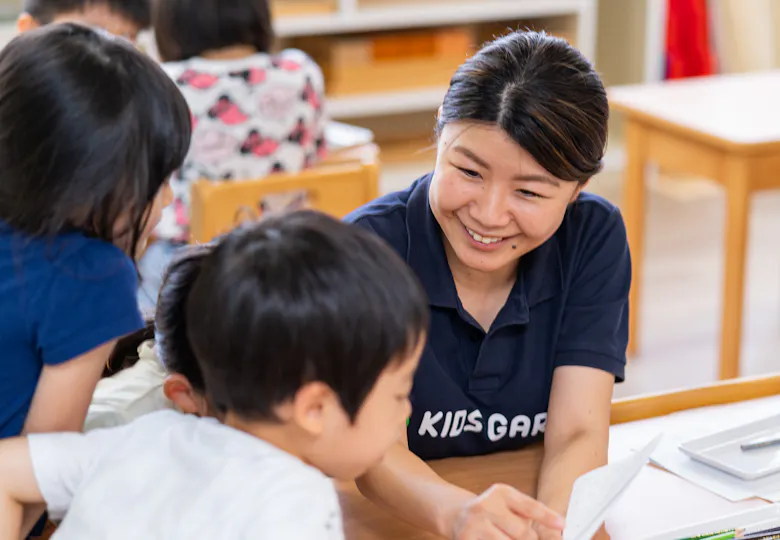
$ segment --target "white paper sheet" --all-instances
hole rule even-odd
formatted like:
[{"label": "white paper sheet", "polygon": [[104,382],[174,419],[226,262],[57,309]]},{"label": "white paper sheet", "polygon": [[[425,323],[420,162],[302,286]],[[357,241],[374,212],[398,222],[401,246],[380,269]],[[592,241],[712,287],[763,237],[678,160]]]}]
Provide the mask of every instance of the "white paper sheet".
[{"label": "white paper sheet", "polygon": [[752,481],[745,481],[693,460],[677,449],[682,442],[756,420],[776,413],[780,404],[780,397],[772,397],[727,405],[697,409],[612,428],[611,432],[610,459],[626,453],[629,449],[636,449],[636,436],[643,433],[663,431],[665,437],[652,457],[652,462],[675,474],[732,502],[741,501],[757,497],[773,502],[780,502],[780,473]]},{"label": "white paper sheet", "polygon": [[[607,515],[606,528],[612,540],[642,540],[648,538],[655,538],[670,530],[682,530],[696,523],[710,523],[724,516],[769,507],[769,503],[756,499],[735,503],[731,502],[666,471],[650,466],[646,466],[612,507]],[[684,534],[676,537],[683,538]]]},{"label": "white paper sheet", "polygon": [[[738,502],[732,502],[691,481],[653,466],[645,466],[626,490],[612,506],[607,515],[606,528],[612,540],[628,540],[659,539],[670,530],[683,530],[695,524],[716,522],[725,516],[770,507],[766,501],[754,498]],[[780,395],[746,402],[681,412],[672,415],[612,426],[610,433],[609,461],[614,462],[631,455],[646,441],[659,432],[664,432],[664,440],[658,448],[661,452],[668,439],[685,440],[703,434],[723,429],[780,411]]]},{"label": "white paper sheet", "polygon": [[649,461],[651,455],[662,437],[657,436],[640,451],[633,455],[594,470],[577,479],[573,487],[572,493],[567,514],[567,524],[563,534],[563,540],[590,540],[602,525],[610,508]]}]

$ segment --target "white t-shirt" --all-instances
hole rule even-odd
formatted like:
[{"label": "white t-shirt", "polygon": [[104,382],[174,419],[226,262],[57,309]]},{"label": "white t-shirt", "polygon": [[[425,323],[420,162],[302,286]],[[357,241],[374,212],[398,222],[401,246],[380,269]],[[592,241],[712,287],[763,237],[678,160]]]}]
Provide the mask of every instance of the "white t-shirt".
[{"label": "white t-shirt", "polygon": [[164,395],[163,386],[167,373],[157,356],[153,339],[142,343],[138,349],[139,359],[134,365],[119,372],[113,376],[101,379],[98,383],[89,407],[83,431],[89,431],[100,428],[121,426],[130,422],[138,417],[151,412],[173,408],[173,404]]},{"label": "white t-shirt", "polygon": [[213,419],[202,419],[172,411],[161,411],[146,415],[123,427],[93,431],[87,434],[67,433],[29,435],[29,445],[35,475],[52,519],[64,518],[52,539],[173,540],[259,539],[288,540],[342,540],[344,535],[335,484],[318,470],[262,440],[225,426]]}]

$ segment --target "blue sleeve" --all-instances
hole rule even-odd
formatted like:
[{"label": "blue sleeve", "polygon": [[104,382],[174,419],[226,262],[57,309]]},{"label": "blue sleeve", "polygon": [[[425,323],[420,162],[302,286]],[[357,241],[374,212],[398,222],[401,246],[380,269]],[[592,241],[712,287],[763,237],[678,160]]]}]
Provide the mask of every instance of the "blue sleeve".
[{"label": "blue sleeve", "polygon": [[87,244],[66,258],[54,261],[53,275],[49,287],[38,297],[36,311],[39,315],[36,327],[37,347],[44,364],[59,364],[84,354],[105,343],[143,328],[143,321],[138,307],[136,294],[138,283],[136,270],[130,259],[115,246],[91,239]]},{"label": "blue sleeve", "polygon": [[624,380],[628,337],[628,298],[631,280],[631,263],[624,222],[619,211],[615,208],[598,227],[597,231],[584,240],[580,258],[569,288],[556,349],[555,367],[570,365],[597,368],[613,374],[619,382]]}]

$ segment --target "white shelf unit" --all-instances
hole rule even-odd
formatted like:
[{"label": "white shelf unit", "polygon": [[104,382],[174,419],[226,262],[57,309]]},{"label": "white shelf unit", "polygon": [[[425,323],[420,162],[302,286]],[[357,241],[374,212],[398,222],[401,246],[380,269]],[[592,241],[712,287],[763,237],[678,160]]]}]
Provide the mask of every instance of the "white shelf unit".
[{"label": "white shelf unit", "polygon": [[[410,28],[432,27],[559,17],[567,17],[576,21],[573,29],[578,47],[588,58],[594,58],[595,50],[597,0],[421,0],[417,2],[399,0],[387,5],[361,5],[361,0],[339,0],[338,11],[326,14],[278,17],[274,25],[280,38],[347,34]],[[337,97],[328,100],[328,108],[330,116],[341,119],[361,118],[423,112],[437,109],[447,88],[423,88],[404,91]]]}]

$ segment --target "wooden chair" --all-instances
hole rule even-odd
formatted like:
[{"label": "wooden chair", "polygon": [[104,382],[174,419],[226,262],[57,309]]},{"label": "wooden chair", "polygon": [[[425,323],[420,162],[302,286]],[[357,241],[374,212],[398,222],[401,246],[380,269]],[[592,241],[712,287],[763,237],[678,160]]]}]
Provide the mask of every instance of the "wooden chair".
[{"label": "wooden chair", "polygon": [[352,160],[352,162],[330,163],[295,174],[279,174],[256,180],[223,182],[199,181],[193,185],[191,205],[191,241],[198,243],[207,242],[219,235],[227,232],[247,219],[257,217],[262,213],[261,206],[265,198],[271,195],[301,191],[306,193],[308,206],[339,218],[378,197],[378,164]]}]

